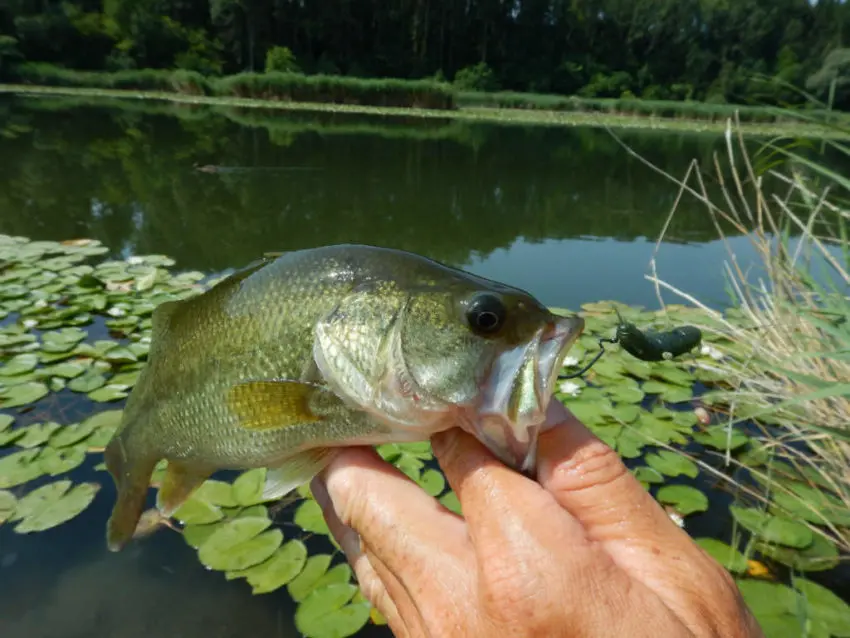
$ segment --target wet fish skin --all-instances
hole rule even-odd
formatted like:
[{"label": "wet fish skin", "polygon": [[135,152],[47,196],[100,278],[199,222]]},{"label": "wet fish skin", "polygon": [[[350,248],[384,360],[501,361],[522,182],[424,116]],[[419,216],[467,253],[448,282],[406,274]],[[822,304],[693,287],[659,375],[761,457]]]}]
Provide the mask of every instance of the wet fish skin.
[{"label": "wet fish skin", "polygon": [[441,430],[460,425],[477,436],[504,461],[522,470],[533,458],[536,438],[562,358],[585,326],[580,317],[557,317],[524,291],[467,273],[405,251],[358,245],[339,245],[291,252],[257,261],[197,297],[164,303],[155,310],[149,359],[127,401],[121,425],[105,451],[105,461],[119,492],[107,528],[108,547],[116,552],[130,540],[141,516],[153,467],[164,457],[169,465],[156,504],[168,516],[204,481],[218,469],[270,468],[266,493],[279,497],[316,474],[340,446],[423,440]]}]

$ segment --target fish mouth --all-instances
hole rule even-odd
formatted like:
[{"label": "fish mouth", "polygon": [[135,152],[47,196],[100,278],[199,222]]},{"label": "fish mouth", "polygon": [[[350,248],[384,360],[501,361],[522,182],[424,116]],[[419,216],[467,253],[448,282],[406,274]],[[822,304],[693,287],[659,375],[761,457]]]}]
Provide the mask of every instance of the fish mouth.
[{"label": "fish mouth", "polygon": [[476,435],[501,461],[521,472],[531,474],[536,467],[537,438],[546,421],[547,411],[558,375],[567,353],[584,330],[585,322],[580,316],[556,317],[538,331],[530,341],[500,354],[493,363],[475,424]]}]

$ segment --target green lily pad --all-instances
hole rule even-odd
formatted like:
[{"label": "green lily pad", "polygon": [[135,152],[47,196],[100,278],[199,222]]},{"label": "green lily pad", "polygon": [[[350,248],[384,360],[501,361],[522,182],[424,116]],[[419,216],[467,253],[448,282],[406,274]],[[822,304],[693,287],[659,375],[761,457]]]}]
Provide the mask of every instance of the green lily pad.
[{"label": "green lily pad", "polygon": [[218,507],[208,502],[197,497],[197,491],[193,496],[188,499],[174,512],[173,517],[185,525],[203,525],[216,522],[223,519],[224,515]]},{"label": "green lily pad", "polygon": [[693,377],[686,371],[672,364],[659,363],[653,369],[653,376],[659,377],[669,384],[682,386],[690,389],[693,383]]},{"label": "green lily pad", "polygon": [[328,528],[319,505],[315,500],[310,499],[303,502],[299,505],[294,515],[294,523],[306,531],[319,534],[329,535],[330,531]]},{"label": "green lily pad", "polygon": [[795,549],[766,543],[759,541],[754,544],[755,549],[765,556],[798,571],[823,571],[831,569],[840,564],[839,552],[835,544],[820,534],[814,532],[812,544],[803,549]]},{"label": "green lily pad", "polygon": [[633,423],[641,414],[641,409],[639,405],[621,403],[614,406],[609,413],[616,420],[623,423]]},{"label": "green lily pad", "polygon": [[114,431],[120,424],[124,410],[118,409],[109,409],[97,413],[85,419],[82,423],[95,429],[104,429]]},{"label": "green lily pad", "polygon": [[462,511],[460,503],[454,491],[449,491],[438,499],[441,504],[449,510],[457,514],[462,516]]},{"label": "green lily pad", "polygon": [[819,524],[831,523],[835,525],[850,527],[850,509],[838,498],[821,489],[806,484],[783,480],[782,485],[792,490],[793,494],[777,489],[772,495],[773,503],[779,508],[812,523]]},{"label": "green lily pad", "polygon": [[668,450],[660,450],[659,452],[648,454],[645,459],[646,463],[654,469],[669,477],[676,477],[682,475],[695,479],[699,472],[698,467],[694,462],[681,454]]},{"label": "green lily pad", "polygon": [[196,550],[200,548],[221,525],[218,523],[198,525],[187,524],[183,529],[182,534],[185,542]]},{"label": "green lily pad", "polygon": [[418,482],[425,492],[434,497],[439,496],[444,490],[446,486],[446,482],[442,473],[436,470],[430,468],[423,471]]},{"label": "green lily pad", "polygon": [[707,511],[709,504],[707,496],[699,490],[691,486],[685,485],[666,485],[659,489],[656,497],[659,502],[667,504],[673,505],[678,512],[685,516],[695,513]]},{"label": "green lily pad", "polygon": [[63,362],[44,368],[39,371],[40,376],[54,376],[61,377],[65,379],[74,379],[84,373],[88,366],[72,362]]},{"label": "green lily pad", "polygon": [[419,482],[422,468],[424,467],[424,463],[419,459],[411,455],[405,453],[398,457],[393,463],[399,470],[415,482]]},{"label": "green lily pad", "polygon": [[16,509],[17,499],[12,492],[5,490],[0,490],[0,525],[12,517]]},{"label": "green lily pad", "polygon": [[850,637],[850,606],[834,593],[821,585],[807,579],[797,578],[794,582],[794,587],[805,597],[808,615],[822,625],[834,636],[845,638]]},{"label": "green lily pad", "polygon": [[603,402],[585,399],[582,394],[581,399],[565,401],[566,406],[576,417],[579,421],[588,426],[599,423],[605,423],[608,419],[607,415],[614,408],[610,401]]},{"label": "green lily pad", "polygon": [[299,575],[307,562],[307,547],[299,540],[295,539],[289,541],[278,548],[272,556],[262,563],[237,573],[246,579],[252,588],[252,593],[256,595],[274,591],[286,585]]},{"label": "green lily pad", "polygon": [[233,571],[242,570],[261,563],[270,557],[281,544],[283,537],[280,530],[263,531],[272,524],[268,518],[250,517],[241,517],[232,519],[220,525],[198,549],[198,557],[206,567],[220,571]]},{"label": "green lily pad", "polygon": [[114,348],[109,349],[103,356],[104,359],[112,363],[125,363],[138,361],[138,356],[133,351],[126,347],[119,346]]},{"label": "green lily pad", "polygon": [[36,448],[46,443],[54,433],[63,427],[59,424],[54,422],[47,422],[43,423],[35,423],[20,429],[24,432],[23,436],[16,441],[17,446],[27,449]]},{"label": "green lily pad", "polygon": [[0,404],[0,408],[9,408],[22,406],[37,402],[49,393],[49,389],[44,383],[32,381],[7,388],[4,392],[4,402]]},{"label": "green lily pad", "polygon": [[807,527],[794,521],[766,513],[754,508],[746,508],[732,505],[728,508],[733,517],[741,526],[768,543],[774,543],[800,549],[807,547],[813,543],[813,532]]},{"label": "green lily pad", "polygon": [[106,377],[95,370],[90,370],[68,382],[68,388],[75,392],[84,393],[88,393],[98,389],[106,384]]},{"label": "green lily pad", "polygon": [[723,451],[728,450],[735,450],[745,445],[750,441],[750,437],[737,430],[733,427],[730,435],[728,425],[715,425],[705,428],[705,432],[698,432],[693,435],[693,439],[702,445]]},{"label": "green lily pad", "polygon": [[265,500],[263,496],[267,472],[265,468],[259,468],[242,472],[236,479],[233,484],[233,496],[238,504],[244,506],[249,506],[261,503]]},{"label": "green lily pad", "polygon": [[48,442],[51,447],[58,448],[62,448],[74,445],[87,438],[95,429],[95,424],[89,421],[77,424],[70,424],[57,429],[51,437]]},{"label": "green lily pad", "polygon": [[631,470],[636,479],[642,483],[651,484],[662,484],[665,480],[663,476],[656,470],[647,466],[638,466]]},{"label": "green lily pad", "polygon": [[13,376],[32,371],[37,366],[39,359],[37,354],[31,353],[23,353],[13,357],[4,365],[0,369],[0,376]]},{"label": "green lily pad", "polygon": [[81,341],[86,338],[86,332],[80,328],[74,327],[69,328],[64,328],[57,331],[46,332],[42,336],[42,350],[49,352],[63,352],[71,350]]},{"label": "green lily pad", "polygon": [[5,455],[0,458],[0,488],[8,488],[23,484],[35,479],[43,475],[43,470],[35,460],[39,454],[39,449],[26,449],[21,451]]},{"label": "green lily pad", "polygon": [[60,448],[46,447],[42,449],[38,457],[38,463],[44,473],[51,476],[56,476],[67,472],[79,466],[85,461],[86,455],[86,445],[79,445],[77,446]]},{"label": "green lily pad", "polygon": [[20,499],[13,518],[20,521],[14,529],[15,533],[24,534],[42,531],[58,526],[72,519],[84,511],[93,500],[100,487],[97,483],[82,483],[72,487],[71,480],[61,480],[40,487]]},{"label": "green lily pad", "polygon": [[327,571],[333,557],[328,554],[316,554],[307,559],[301,572],[293,580],[288,583],[287,588],[289,594],[296,602],[300,602],[306,598]]},{"label": "green lily pad", "polygon": [[623,428],[616,440],[616,450],[620,456],[626,459],[633,459],[641,456],[644,448],[648,444],[648,440],[642,435],[640,431],[632,427]]},{"label": "green lily pad", "polygon": [[226,482],[213,479],[208,479],[197,489],[194,496],[198,499],[220,507],[232,508],[239,505],[234,496],[231,484]]},{"label": "green lily pad", "polygon": [[102,403],[117,401],[126,398],[128,394],[125,387],[121,386],[114,386],[109,384],[98,388],[88,393],[88,396],[91,400]]},{"label": "green lily pad", "polygon": [[357,591],[357,586],[350,584],[335,584],[314,591],[299,605],[294,618],[296,629],[307,638],[347,637],[356,634],[369,621],[370,606],[367,602],[349,603]]},{"label": "green lily pad", "polygon": [[109,381],[110,385],[131,387],[135,385],[138,380],[141,371],[135,370],[137,371],[122,372],[110,378]]},{"label": "green lily pad", "polygon": [[743,573],[747,571],[748,565],[746,557],[733,547],[716,539],[710,538],[698,538],[694,540],[701,547],[713,558],[725,568],[733,573]]}]

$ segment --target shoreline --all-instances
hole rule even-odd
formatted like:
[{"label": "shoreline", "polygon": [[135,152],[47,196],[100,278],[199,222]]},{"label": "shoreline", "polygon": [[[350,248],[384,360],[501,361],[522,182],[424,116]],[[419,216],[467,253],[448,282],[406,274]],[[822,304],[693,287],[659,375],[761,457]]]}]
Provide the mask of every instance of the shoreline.
[{"label": "shoreline", "polygon": [[[574,127],[585,126],[607,128],[723,134],[727,129],[727,119],[719,122],[698,119],[569,112],[535,109],[462,106],[452,110],[446,110],[398,107],[381,107],[314,102],[298,102],[244,98],[195,95],[168,92],[20,84],[0,84],[0,93],[26,97],[51,96],[72,96],[99,99],[122,99],[163,101],[182,104],[305,112],[325,112],[366,115],[384,117],[417,117],[422,119],[463,121],[507,125]],[[828,127],[801,122],[797,124],[757,123],[740,122],[734,126],[744,135],[758,137],[788,136],[824,139],[837,139],[850,138],[850,133],[840,133]]]}]

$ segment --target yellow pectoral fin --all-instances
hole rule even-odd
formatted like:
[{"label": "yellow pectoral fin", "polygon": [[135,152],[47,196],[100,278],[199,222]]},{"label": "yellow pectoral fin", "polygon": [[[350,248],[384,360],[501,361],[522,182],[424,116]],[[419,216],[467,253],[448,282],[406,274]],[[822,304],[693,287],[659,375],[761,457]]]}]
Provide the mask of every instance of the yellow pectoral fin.
[{"label": "yellow pectoral fin", "polygon": [[227,403],[239,420],[241,427],[251,430],[261,431],[285,428],[295,425],[319,421],[324,418],[313,413],[309,402],[316,394],[328,392],[324,388],[311,384],[289,380],[263,380],[246,382],[235,386],[228,392]]}]

